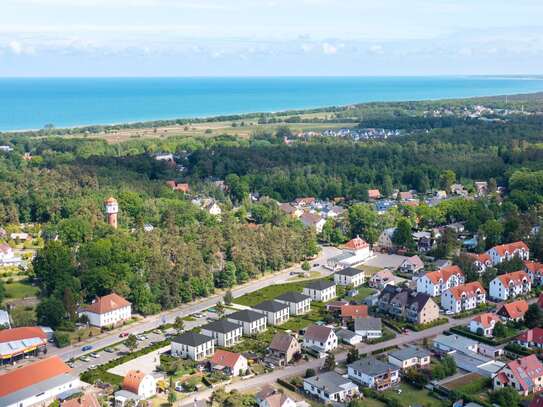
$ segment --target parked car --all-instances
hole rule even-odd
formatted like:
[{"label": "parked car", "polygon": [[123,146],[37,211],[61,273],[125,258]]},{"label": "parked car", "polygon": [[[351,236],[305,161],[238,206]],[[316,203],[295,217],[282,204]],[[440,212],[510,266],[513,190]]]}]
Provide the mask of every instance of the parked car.
[{"label": "parked car", "polygon": [[89,351],[93,348],[91,345],[86,345],[82,347],[81,350],[82,351],[84,352]]},{"label": "parked car", "polygon": [[100,356],[98,353],[94,352],[92,353],[88,356],[95,358],[99,358]]},{"label": "parked car", "polygon": [[106,348],[104,351],[108,353],[113,353],[115,350],[111,348]]},{"label": "parked car", "polygon": [[79,359],[84,362],[85,362],[85,363],[90,361],[90,359],[88,357],[84,356]]},{"label": "parked car", "polygon": [[129,335],[129,333],[127,332],[123,332],[119,334],[119,337],[128,337]]}]

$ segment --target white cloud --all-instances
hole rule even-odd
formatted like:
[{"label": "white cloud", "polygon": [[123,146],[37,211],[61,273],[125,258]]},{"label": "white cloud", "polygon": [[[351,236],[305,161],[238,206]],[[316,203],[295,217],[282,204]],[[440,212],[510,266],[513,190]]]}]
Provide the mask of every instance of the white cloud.
[{"label": "white cloud", "polygon": [[338,49],[337,47],[327,42],[326,42],[322,44],[322,50],[324,54],[329,55],[333,55],[337,53]]},{"label": "white cloud", "polygon": [[19,41],[13,40],[13,41],[8,42],[7,47],[13,54],[17,55],[30,54],[34,54],[34,48],[29,46],[24,45],[24,44]]},{"label": "white cloud", "polygon": [[378,55],[384,54],[384,50],[382,46],[380,45],[371,45],[368,49],[369,53],[373,54]]}]

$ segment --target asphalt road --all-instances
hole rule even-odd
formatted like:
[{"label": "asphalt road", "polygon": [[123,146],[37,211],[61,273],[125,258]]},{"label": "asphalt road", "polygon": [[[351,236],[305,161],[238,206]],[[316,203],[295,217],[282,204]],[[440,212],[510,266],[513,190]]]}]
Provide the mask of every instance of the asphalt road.
[{"label": "asphalt road", "polygon": [[[57,355],[66,361],[91,353],[95,350],[110,347],[121,341],[120,333],[139,334],[153,330],[165,323],[173,323],[176,317],[184,317],[196,313],[200,313],[216,304],[225,295],[222,293],[216,295],[185,304],[175,309],[171,310],[155,315],[147,317],[135,323],[97,336],[90,341],[88,341],[60,349],[53,346],[48,347],[48,355]],[[292,272],[302,271],[299,266],[295,266],[270,275],[257,280],[249,282],[239,287],[232,289],[232,293],[234,297],[238,297],[248,293],[253,292],[270,285],[286,282],[291,276]],[[317,263],[321,266],[329,258],[336,255],[341,252],[337,248],[325,246],[318,257],[311,261],[311,265]],[[188,329],[205,324],[205,320],[194,323],[187,322],[185,325]],[[332,273],[320,266],[314,269],[321,271],[323,275]],[[86,351],[82,351],[82,347],[88,345],[92,346],[92,350]],[[93,364],[99,364],[103,362]]]}]

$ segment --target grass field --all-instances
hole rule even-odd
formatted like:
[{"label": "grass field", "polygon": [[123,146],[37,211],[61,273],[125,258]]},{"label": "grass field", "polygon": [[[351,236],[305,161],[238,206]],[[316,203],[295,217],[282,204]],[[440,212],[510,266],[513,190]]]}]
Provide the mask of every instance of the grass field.
[{"label": "grass field", "polygon": [[384,392],[385,397],[390,400],[395,399],[403,406],[409,406],[418,405],[428,407],[441,407],[449,405],[431,396],[427,390],[419,390],[407,384],[402,383],[400,386],[401,392],[399,394],[397,390],[388,390]]},{"label": "grass field", "polygon": [[352,301],[361,301],[376,291],[375,289],[367,287],[357,287],[358,293],[356,296],[346,298],[347,300]]},{"label": "grass field", "polygon": [[39,292],[39,288],[24,282],[15,282],[11,283],[5,283],[6,294],[6,298],[11,299],[18,299],[37,296]]}]

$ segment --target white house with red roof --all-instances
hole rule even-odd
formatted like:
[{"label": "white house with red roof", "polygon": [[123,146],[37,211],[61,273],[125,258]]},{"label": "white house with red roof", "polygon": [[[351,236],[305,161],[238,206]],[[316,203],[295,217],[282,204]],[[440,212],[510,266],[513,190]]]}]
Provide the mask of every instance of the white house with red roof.
[{"label": "white house with red roof", "polygon": [[464,274],[458,266],[454,265],[454,266],[445,267],[435,271],[429,272],[425,274],[417,280],[417,292],[425,293],[431,296],[438,296],[442,294],[442,292],[450,288],[463,284],[465,280]]},{"label": "white house with red roof", "polygon": [[441,296],[441,307],[445,310],[455,314],[473,309],[482,304],[486,304],[486,291],[478,280],[444,290]]},{"label": "white house with red roof", "polygon": [[309,348],[321,352],[328,352],[334,350],[338,344],[338,340],[332,328],[326,326],[312,325],[306,329],[304,336],[303,344],[304,348]]},{"label": "white house with red roof", "polygon": [[493,386],[494,390],[500,389],[506,387],[511,387],[518,391],[521,395],[526,396],[532,393],[538,392],[543,389],[543,365],[539,360],[536,355],[529,355],[510,362],[501,369],[493,379]]},{"label": "white house with red roof", "polygon": [[5,407],[16,407],[47,406],[57,399],[60,394],[70,391],[76,391],[82,386],[78,376],[71,373],[71,369],[57,356],[53,356],[48,358],[17,368],[0,375],[0,406]]},{"label": "white house with red roof", "polygon": [[476,270],[479,274],[481,274],[485,272],[487,268],[492,267],[492,260],[490,256],[486,253],[474,254],[476,253],[467,253],[468,257],[469,255],[473,260],[473,264]]},{"label": "white house with red roof", "polygon": [[363,239],[358,236],[347,242],[342,248],[342,254],[332,257],[327,260],[327,267],[330,269],[335,271],[354,266],[359,264],[367,260],[373,256],[373,252],[369,244]]},{"label": "white house with red roof", "polygon": [[530,277],[533,286],[539,286],[543,284],[543,263],[535,262],[536,261],[524,260],[524,270]]},{"label": "white house with red roof", "polygon": [[542,349],[543,347],[543,328],[535,327],[524,332],[518,336],[515,341],[517,343],[524,347]]},{"label": "white house with red roof", "polygon": [[511,243],[496,246],[485,252],[489,255],[493,265],[501,264],[504,261],[510,260],[516,257],[520,258],[522,260],[529,260],[529,249],[527,245],[522,241],[519,241]]},{"label": "white house with red roof", "polygon": [[476,334],[481,334],[486,337],[492,337],[494,328],[497,323],[501,321],[499,316],[494,313],[484,313],[474,317],[469,324],[469,330]]},{"label": "white house with red roof", "polygon": [[126,300],[122,297],[115,293],[113,293],[102,297],[99,297],[88,306],[83,308],[79,311],[79,315],[85,315],[88,317],[90,325],[99,327],[114,326],[123,322],[131,319],[131,303]]},{"label": "white house with red roof", "polygon": [[157,392],[157,379],[152,375],[139,370],[129,370],[126,374],[123,380],[122,389],[115,393],[115,407],[121,407],[127,404],[129,400],[134,401],[136,405],[138,401],[148,399],[155,396]]},{"label": "white house with red roof", "polygon": [[525,314],[528,310],[529,306],[526,300],[517,300],[510,303],[505,303],[496,313],[503,319],[507,321],[512,321],[517,322],[523,320]]},{"label": "white house with red roof", "polygon": [[238,353],[221,350],[217,350],[213,356],[210,361],[210,366],[212,370],[218,370],[232,376],[239,376],[245,374],[248,368],[248,362],[246,358],[242,355]]},{"label": "white house with red roof", "polygon": [[528,294],[531,290],[531,281],[527,273],[523,271],[517,271],[515,272],[509,273],[498,276],[491,281],[489,285],[489,294],[491,298],[499,300],[507,300],[519,296]]}]

